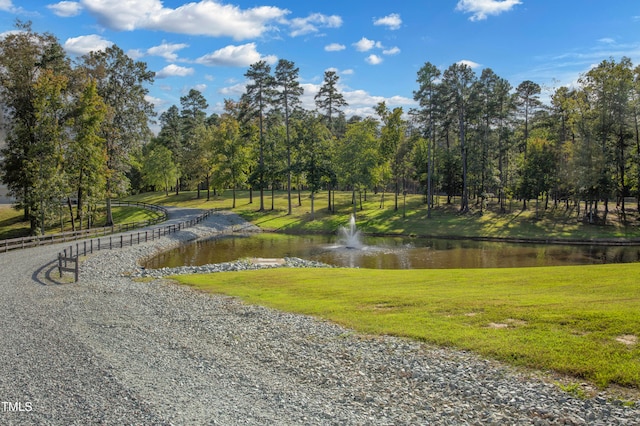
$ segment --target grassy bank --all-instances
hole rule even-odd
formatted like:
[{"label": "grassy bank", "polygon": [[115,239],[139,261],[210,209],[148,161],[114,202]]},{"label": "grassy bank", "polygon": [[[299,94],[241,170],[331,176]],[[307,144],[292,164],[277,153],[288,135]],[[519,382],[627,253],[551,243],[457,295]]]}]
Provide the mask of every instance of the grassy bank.
[{"label": "grassy bank", "polygon": [[449,346],[472,351],[513,364],[546,371],[550,370],[593,382],[601,386],[616,384],[640,389],[640,348],[636,342],[640,334],[640,288],[637,284],[640,264],[617,265],[515,269],[422,270],[377,270],[331,269],[327,270],[287,269],[240,272],[175,277],[178,281],[206,291],[240,297],[248,303],[264,305],[281,310],[312,315],[330,320],[364,333],[402,336],[438,345]]},{"label": "grassy bank", "polygon": [[[624,222],[614,211],[607,214],[605,223],[597,225],[585,223],[579,219],[579,213],[576,207],[565,208],[564,204],[544,210],[542,201],[537,207],[533,201],[528,204],[528,209],[523,211],[518,201],[507,202],[507,212],[499,213],[497,200],[493,200],[482,212],[473,203],[471,213],[463,215],[458,214],[458,204],[447,204],[446,197],[439,197],[430,217],[421,195],[409,195],[404,199],[400,197],[397,212],[392,194],[385,194],[384,208],[381,208],[381,194],[369,194],[362,201],[362,210],[358,201],[356,212],[358,228],[364,233],[394,234],[448,237],[534,238],[583,239],[640,238],[640,223],[637,212],[631,208]],[[348,222],[353,210],[350,192],[338,192],[335,196],[335,213],[328,212],[327,192],[320,192],[316,197],[314,218],[311,214],[311,203],[307,192],[301,195],[302,206],[298,205],[298,194],[294,194],[292,215],[288,215],[286,193],[277,191],[271,211],[271,192],[265,193],[265,211],[259,211],[258,193],[254,191],[252,204],[247,191],[240,191],[237,198],[235,212],[264,229],[297,233],[310,232],[332,233]],[[132,196],[126,200],[165,205],[177,205],[185,207],[232,209],[231,191],[207,200],[205,191],[198,200],[195,192],[184,192],[167,196],[163,193],[149,193]],[[604,210],[599,216],[604,219]]]},{"label": "grassy bank", "polygon": [[[25,237],[29,235],[30,227],[28,222],[23,220],[23,212],[15,210],[9,205],[0,205],[0,239],[7,239]],[[140,222],[154,219],[159,216],[158,212],[148,210],[136,207],[120,206],[113,206],[112,210],[114,223],[120,224]],[[71,223],[69,219],[69,211],[65,208],[62,226],[58,220],[55,224],[51,223],[46,229],[46,233],[55,233],[71,230]],[[106,219],[106,215],[105,208],[101,206],[98,210],[95,222],[96,226],[102,226]]]}]

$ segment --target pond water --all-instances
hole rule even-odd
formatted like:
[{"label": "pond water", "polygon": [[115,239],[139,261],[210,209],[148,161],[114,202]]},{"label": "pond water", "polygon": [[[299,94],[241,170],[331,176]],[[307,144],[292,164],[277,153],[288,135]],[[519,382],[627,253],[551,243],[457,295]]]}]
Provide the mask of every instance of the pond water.
[{"label": "pond water", "polygon": [[362,249],[349,249],[340,244],[336,236],[318,235],[291,235],[263,233],[249,235],[206,239],[186,244],[150,259],[144,266],[148,268],[174,267],[188,265],[192,266],[232,261],[243,258],[270,258],[297,257],[340,266],[385,269],[466,268],[553,266],[640,262],[640,246],[542,245],[439,239],[364,237]]}]

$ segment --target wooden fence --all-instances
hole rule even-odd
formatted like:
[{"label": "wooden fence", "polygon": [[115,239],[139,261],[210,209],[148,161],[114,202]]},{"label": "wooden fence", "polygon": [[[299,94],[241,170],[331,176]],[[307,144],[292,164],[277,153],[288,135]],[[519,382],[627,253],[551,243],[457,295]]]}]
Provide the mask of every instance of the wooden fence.
[{"label": "wooden fence", "polygon": [[7,252],[11,250],[61,243],[88,238],[93,238],[106,235],[127,232],[137,228],[152,226],[167,220],[168,215],[167,210],[163,207],[146,203],[138,202],[131,202],[111,201],[112,206],[132,206],[160,212],[160,216],[154,219],[143,221],[115,225],[108,227],[101,227],[75,231],[71,231],[59,233],[2,240],[0,240],[0,252]]},{"label": "wooden fence", "polygon": [[[61,278],[64,272],[73,272],[75,282],[77,282],[79,277],[79,257],[88,255],[98,251],[107,249],[110,250],[131,246],[160,238],[193,226],[203,221],[216,211],[212,209],[193,219],[175,224],[168,225],[141,231],[113,236],[98,238],[82,241],[68,247],[58,254],[58,269]],[[73,263],[73,267],[68,266],[69,263]]]}]

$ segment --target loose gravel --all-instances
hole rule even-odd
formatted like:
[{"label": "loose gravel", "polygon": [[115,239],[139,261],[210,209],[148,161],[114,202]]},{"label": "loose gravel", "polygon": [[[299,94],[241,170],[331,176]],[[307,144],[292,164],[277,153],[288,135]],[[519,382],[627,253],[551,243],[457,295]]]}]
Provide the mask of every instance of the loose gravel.
[{"label": "loose gravel", "polygon": [[[400,338],[364,336],[326,321],[245,304],[230,297],[208,295],[170,282],[163,275],[195,270],[146,271],[136,262],[187,240],[214,235],[230,228],[252,230],[234,214],[219,213],[196,226],[152,242],[88,256],[83,262],[78,284],[59,279],[53,261],[59,248],[51,246],[1,254],[0,343],[0,424],[59,424],[290,425],[484,425],[488,424],[555,425],[637,425],[640,421],[640,403],[611,400],[603,393],[587,399],[578,398],[545,379],[465,352],[429,346]],[[207,265],[201,272],[227,268],[243,269],[256,266],[242,260],[222,266]],[[182,219],[198,211],[172,211],[173,220]],[[288,267],[316,266],[297,259],[288,259]]]}]

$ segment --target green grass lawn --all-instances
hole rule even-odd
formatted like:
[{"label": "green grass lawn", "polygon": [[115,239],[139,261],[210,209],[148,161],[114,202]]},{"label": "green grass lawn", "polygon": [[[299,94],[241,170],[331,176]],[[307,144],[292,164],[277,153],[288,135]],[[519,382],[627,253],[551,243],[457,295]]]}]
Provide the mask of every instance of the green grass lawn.
[{"label": "green grass lawn", "polygon": [[592,382],[602,387],[613,384],[640,389],[640,347],[633,343],[640,335],[640,287],[637,280],[640,275],[640,264],[510,269],[427,270],[311,269],[281,269],[173,277],[180,282],[206,291],[240,297],[248,303],[262,305],[285,311],[307,314],[330,320],[363,333],[402,336],[429,343],[472,351],[519,366],[566,374]]},{"label": "green grass lawn", "polygon": [[[481,214],[473,202],[471,214],[459,215],[457,204],[446,204],[446,197],[438,197],[438,204],[433,210],[430,219],[421,195],[410,195],[406,197],[406,209],[403,197],[399,198],[399,209],[395,211],[393,194],[386,194],[384,207],[380,208],[381,194],[368,194],[362,205],[362,211],[358,203],[356,214],[358,227],[362,232],[372,234],[392,234],[446,237],[536,238],[579,239],[626,238],[640,238],[640,222],[636,211],[631,209],[624,224],[614,212],[608,213],[606,224],[600,225],[587,224],[578,220],[578,212],[574,206],[566,210],[564,205],[544,210],[541,202],[537,214],[534,201],[530,202],[527,210],[522,211],[520,202],[514,201],[507,204],[507,213],[499,213],[495,199]],[[335,213],[329,213],[326,191],[316,195],[314,219],[311,215],[311,204],[308,192],[304,192],[301,197],[302,205],[298,205],[298,194],[294,194],[292,215],[287,215],[287,200],[285,191],[276,192],[273,211],[271,208],[271,192],[265,192],[265,211],[259,212],[258,192],[254,191],[252,204],[247,191],[239,191],[234,211],[265,230],[298,233],[312,232],[333,233],[341,226],[347,224],[353,211],[350,192],[338,192],[335,196]],[[147,193],[129,197],[125,200],[172,206],[231,209],[231,191],[226,191],[220,196],[213,197],[207,202],[205,192],[201,192],[201,198],[197,200],[195,192],[183,192],[179,194]]]}]

